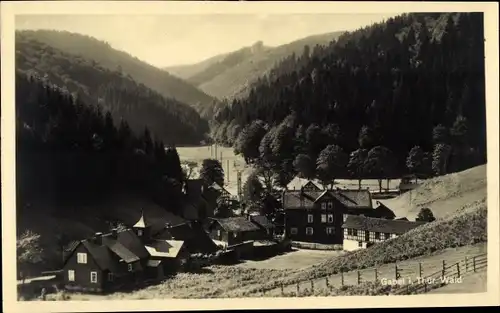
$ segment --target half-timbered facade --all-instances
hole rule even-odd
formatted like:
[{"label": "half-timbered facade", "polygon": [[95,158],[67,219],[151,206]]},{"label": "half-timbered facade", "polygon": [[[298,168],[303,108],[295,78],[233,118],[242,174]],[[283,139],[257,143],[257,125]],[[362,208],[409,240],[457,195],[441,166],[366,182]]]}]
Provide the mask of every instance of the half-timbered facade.
[{"label": "half-timbered facade", "polygon": [[416,222],[401,220],[393,220],[351,215],[347,215],[342,226],[343,230],[343,249],[349,251],[366,248],[373,244],[397,237],[402,234],[425,223],[426,222]]}]

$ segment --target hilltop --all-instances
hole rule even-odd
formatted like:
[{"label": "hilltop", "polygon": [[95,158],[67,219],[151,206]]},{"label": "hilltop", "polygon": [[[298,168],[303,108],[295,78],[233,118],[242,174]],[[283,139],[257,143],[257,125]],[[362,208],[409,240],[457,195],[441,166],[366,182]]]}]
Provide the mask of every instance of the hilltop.
[{"label": "hilltop", "polygon": [[317,45],[327,45],[343,33],[341,32],[330,33],[311,36],[286,44],[275,47],[265,46],[263,42],[258,42],[249,47],[245,47],[236,51],[216,56],[202,62],[192,65],[172,67],[164,69],[185,79],[206,93],[220,99],[226,99],[243,98],[248,95],[251,86],[257,79],[267,75],[272,68],[281,60],[293,54],[301,54],[305,46],[313,47]]},{"label": "hilltop", "polygon": [[414,220],[421,208],[426,207],[430,208],[436,218],[439,218],[455,214],[459,209],[476,201],[486,199],[487,193],[486,172],[487,165],[482,165],[464,171],[437,177],[424,181],[419,187],[396,198],[380,201],[393,210],[397,217],[406,217],[411,220]]},{"label": "hilltop", "polygon": [[[39,75],[51,83],[63,88],[82,99],[87,103],[96,103],[104,110],[110,111],[116,123],[123,119],[127,121],[134,132],[140,135],[147,126],[155,137],[160,139],[167,144],[197,144],[204,139],[208,129],[208,122],[201,118],[194,108],[177,100],[165,97],[143,84],[137,82],[132,76],[117,69],[111,69],[92,59],[88,59],[78,54],[73,54],[60,50],[49,44],[34,39],[34,33],[17,33],[16,44],[16,70],[23,72],[28,72]],[[74,41],[84,44],[78,40],[79,34]]]},{"label": "hilltop", "polygon": [[79,56],[87,60],[96,62],[104,68],[113,71],[119,71],[129,76],[137,82],[145,85],[165,97],[175,99],[181,102],[188,104],[197,110],[201,110],[207,106],[212,106],[215,100],[211,97],[185,81],[164,71],[138,59],[125,52],[114,49],[108,43],[101,41],[89,36],[64,31],[42,30],[25,30],[16,32],[16,41],[21,40],[27,42],[34,40],[46,44],[63,52]]}]

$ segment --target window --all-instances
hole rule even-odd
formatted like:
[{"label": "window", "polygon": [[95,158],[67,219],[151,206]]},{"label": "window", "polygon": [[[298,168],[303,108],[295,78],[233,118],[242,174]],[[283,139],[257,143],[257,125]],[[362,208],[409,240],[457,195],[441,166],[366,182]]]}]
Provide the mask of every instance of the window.
[{"label": "window", "polygon": [[113,273],[108,273],[108,281],[112,282],[114,278]]},{"label": "window", "polygon": [[311,227],[306,227],[306,234],[309,235],[313,235],[313,228]]},{"label": "window", "polygon": [[375,241],[375,233],[373,232],[369,232],[369,240],[367,240],[371,242]]},{"label": "window", "polygon": [[322,223],[326,223],[327,219],[327,218],[326,214],[322,214],[321,217],[321,221]]},{"label": "window", "polygon": [[379,232],[375,232],[375,239],[379,240],[380,238],[380,233]]},{"label": "window", "polygon": [[328,223],[333,223],[334,219],[333,218],[333,214],[328,214]]},{"label": "window", "polygon": [[327,207],[326,202],[322,202],[321,204],[321,208],[322,210],[326,210]]},{"label": "window", "polygon": [[143,234],[143,232],[140,228],[137,233],[139,235],[137,236],[142,236]]},{"label": "window", "polygon": [[97,272],[93,271],[95,272],[91,272],[90,275],[90,282],[93,283],[97,283]]},{"label": "window", "polygon": [[217,235],[220,239],[221,235],[221,231],[219,230],[217,230]]},{"label": "window", "polygon": [[328,227],[326,228],[326,232],[329,236],[330,235],[334,234],[334,227]]},{"label": "window", "polygon": [[331,210],[333,209],[333,202],[328,202],[328,209]]},{"label": "window", "polygon": [[358,242],[358,247],[362,247],[362,245],[363,245],[361,241]]},{"label": "window", "polygon": [[385,233],[380,233],[380,238],[381,240],[385,240]]},{"label": "window", "polygon": [[68,270],[68,281],[75,281],[75,271],[73,270]]},{"label": "window", "polygon": [[357,240],[360,241],[365,241],[366,239],[365,231],[361,230],[360,230],[356,232],[357,234]]},{"label": "window", "polygon": [[313,223],[313,215],[312,214],[308,214],[307,219],[308,223]]},{"label": "window", "polygon": [[77,263],[84,264],[88,263],[87,262],[87,254],[85,253],[77,253]]},{"label": "window", "polygon": [[353,236],[357,236],[357,230],[356,229],[352,229],[352,234]]},{"label": "window", "polygon": [[128,271],[132,271],[133,269],[133,265],[132,264],[128,264]]},{"label": "window", "polygon": [[390,233],[385,233],[385,238],[386,240],[391,238],[391,237]]},{"label": "window", "polygon": [[298,233],[298,229],[294,227],[290,229],[290,233],[293,235],[296,235]]},{"label": "window", "polygon": [[237,233],[233,233],[233,238],[237,238]]},{"label": "window", "polygon": [[344,223],[347,219],[347,214],[343,214],[343,221]]}]

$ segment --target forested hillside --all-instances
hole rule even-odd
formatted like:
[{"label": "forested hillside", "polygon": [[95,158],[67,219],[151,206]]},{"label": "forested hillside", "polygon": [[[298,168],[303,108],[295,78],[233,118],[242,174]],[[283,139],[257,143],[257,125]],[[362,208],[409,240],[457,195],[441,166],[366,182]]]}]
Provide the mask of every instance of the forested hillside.
[{"label": "forested hillside", "polygon": [[216,116],[213,130],[216,140],[223,144],[234,145],[236,151],[244,155],[247,161],[257,163],[261,169],[280,173],[278,181],[285,184],[295,172],[305,177],[317,177],[328,184],[341,177],[374,178],[399,176],[408,172],[429,175],[458,171],[486,161],[486,151],[483,17],[481,13],[457,13],[427,14],[404,15],[340,36],[337,41],[325,47],[305,48],[302,54],[285,59],[255,85],[246,99],[234,101]]},{"label": "forested hillside", "polygon": [[177,72],[181,72],[182,77],[208,94],[221,99],[226,99],[241,98],[247,96],[252,85],[257,79],[266,75],[279,61],[291,55],[300,53],[306,45],[314,46],[317,45],[326,45],[337,38],[342,32],[335,32],[324,34],[311,36],[286,44],[275,47],[271,47],[265,46],[263,42],[258,42],[251,46],[243,48],[233,52],[219,56],[214,57],[197,65],[186,66],[184,71],[181,67],[175,67],[173,70]]},{"label": "forested hillside", "polygon": [[19,33],[16,39],[16,67],[19,71],[36,73],[47,78],[51,82],[66,89],[70,92],[76,94],[85,102],[98,103],[103,110],[110,111],[113,117],[117,122],[121,117],[128,121],[132,130],[137,134],[141,134],[146,126],[150,127],[151,135],[162,140],[167,144],[197,144],[204,139],[208,128],[207,122],[191,107],[174,99],[166,98],[142,84],[137,83],[126,73],[114,71],[102,66],[99,62],[76,55],[63,52],[51,46]]},{"label": "forested hillside", "polygon": [[29,216],[30,205],[36,203],[50,203],[54,208],[67,209],[75,205],[97,203],[116,192],[140,194],[161,203],[172,205],[177,194],[176,190],[183,178],[179,157],[175,148],[165,149],[163,142],[152,139],[148,129],[144,130],[140,136],[133,135],[126,121],[119,121],[119,127],[115,127],[111,114],[102,110],[100,106],[77,99],[65,90],[49,83],[46,79],[24,74],[18,71],[16,75],[16,123],[17,131],[16,158],[18,214]]},{"label": "forested hillside", "polygon": [[198,111],[202,110],[207,106],[212,106],[215,100],[195,87],[179,78],[169,74],[169,73],[146,63],[132,56],[125,52],[113,49],[108,43],[100,41],[92,37],[64,31],[42,30],[31,31],[26,30],[16,32],[16,42],[19,41],[29,42],[33,40],[40,42],[53,47],[66,53],[76,55],[90,61],[95,61],[102,67],[108,70],[121,72],[125,75],[130,75],[135,81],[144,85],[167,98],[172,98],[184,103],[188,104],[193,107]]}]

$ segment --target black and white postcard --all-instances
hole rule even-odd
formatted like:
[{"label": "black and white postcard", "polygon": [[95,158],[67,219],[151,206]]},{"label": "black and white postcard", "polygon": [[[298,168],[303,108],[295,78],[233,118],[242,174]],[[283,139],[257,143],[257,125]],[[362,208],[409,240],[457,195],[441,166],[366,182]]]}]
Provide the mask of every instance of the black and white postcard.
[{"label": "black and white postcard", "polygon": [[495,305],[499,303],[498,92],[498,3],[348,2],[105,1],[2,2],[2,181],[2,230],[4,312],[65,312],[261,308],[346,308]]}]

